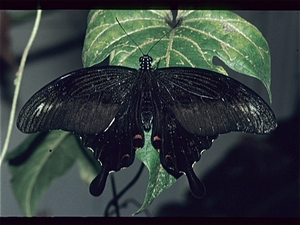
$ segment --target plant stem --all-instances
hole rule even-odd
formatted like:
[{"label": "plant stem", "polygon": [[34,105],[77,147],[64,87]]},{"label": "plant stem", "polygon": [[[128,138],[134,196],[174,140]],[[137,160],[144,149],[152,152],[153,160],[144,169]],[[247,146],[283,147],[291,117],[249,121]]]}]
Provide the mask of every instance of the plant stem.
[{"label": "plant stem", "polygon": [[113,194],[113,199],[115,199],[115,200],[112,204],[114,205],[117,217],[120,217],[119,207],[118,202],[118,198],[116,198],[117,194],[116,191],[116,187],[115,183],[114,174],[112,174],[114,173],[110,174],[111,181]]},{"label": "plant stem", "polygon": [[144,166],[144,165],[142,162],[139,170],[135,176],[125,188],[121,191],[120,192],[120,193],[115,196],[114,197],[107,205],[106,209],[105,210],[104,216],[106,217],[109,216],[109,210],[112,205],[114,205],[115,202],[120,198],[121,198],[124,193],[126,193],[126,191],[134,185],[142,173]]},{"label": "plant stem", "polygon": [[42,10],[37,10],[37,13],[35,23],[30,37],[26,47],[24,50],[20,64],[19,68],[16,74],[14,96],[11,109],[9,122],[8,125],[7,134],[1,154],[0,161],[0,168],[1,166],[8,148],[9,142],[14,121],[16,108],[21,82],[22,77],[25,64],[29,51],[37,33],[41,17]]}]

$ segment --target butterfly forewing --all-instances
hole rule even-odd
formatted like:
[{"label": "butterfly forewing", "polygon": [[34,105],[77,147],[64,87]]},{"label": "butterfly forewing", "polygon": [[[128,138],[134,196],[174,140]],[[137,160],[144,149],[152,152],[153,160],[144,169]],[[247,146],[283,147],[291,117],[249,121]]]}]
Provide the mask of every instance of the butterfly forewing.
[{"label": "butterfly forewing", "polygon": [[138,79],[137,70],[123,67],[113,67],[93,68],[93,67],[72,72],[57,79],[46,86],[32,96],[22,109],[17,120],[17,126],[22,132],[31,133],[57,129],[61,129],[78,133],[93,134],[98,133],[106,129],[114,118],[118,111],[123,107],[127,107],[131,100],[133,87]]},{"label": "butterfly forewing", "polygon": [[173,113],[184,129],[193,134],[202,136],[206,136],[219,134],[234,131],[242,131],[252,133],[268,133],[276,128],[276,121],[273,112],[264,100],[251,90],[236,80],[214,72],[200,69],[190,68],[166,68],[156,70],[155,75],[156,81],[159,87],[155,90],[161,100]]}]

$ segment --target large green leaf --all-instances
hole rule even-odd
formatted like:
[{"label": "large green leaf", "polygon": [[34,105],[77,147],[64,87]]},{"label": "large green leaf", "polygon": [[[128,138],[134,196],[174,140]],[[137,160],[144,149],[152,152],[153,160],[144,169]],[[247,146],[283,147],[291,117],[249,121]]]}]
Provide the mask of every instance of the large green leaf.
[{"label": "large green leaf", "polygon": [[[197,11],[179,10],[177,17],[181,22],[177,28],[171,30],[170,24],[174,24],[172,11],[165,10],[92,10],[88,17],[88,24],[82,57],[84,66],[88,67],[99,63],[109,56],[111,65],[125,66],[139,69],[139,57],[143,54],[150,54],[154,60],[153,65],[160,63],[158,67],[196,67],[215,71],[227,75],[223,67],[214,65],[212,60],[214,56],[218,57],[228,66],[235,71],[255,77],[262,81],[266,87],[271,100],[270,83],[270,54],[267,42],[257,28],[237,15],[227,11]],[[152,146],[150,139],[145,141],[145,146],[136,153],[149,170],[149,182],[144,203],[138,213],[144,210],[163,191],[175,182],[175,178],[168,174],[162,167],[159,160],[159,155]],[[117,18],[127,34],[122,30],[116,19]]]},{"label": "large green leaf", "polygon": [[38,203],[42,195],[49,187],[54,180],[67,172],[81,154],[81,147],[76,138],[72,133],[61,131],[53,131],[46,133],[42,133],[31,135],[22,143],[8,155],[6,159],[9,160],[9,169],[12,176],[11,183],[12,189],[19,204],[22,210],[26,216],[31,216],[35,215]]},{"label": "large green leaf", "polygon": [[[88,20],[88,24],[82,57],[84,66],[88,67],[99,63],[112,53],[111,64],[114,65],[126,66],[139,69],[139,58],[142,54],[139,49],[140,47],[145,54],[153,47],[150,54],[154,60],[154,64],[159,63],[159,67],[169,67],[180,66],[195,67],[212,70],[226,75],[227,74],[223,67],[214,65],[212,61],[214,56],[219,58],[232,69],[238,72],[255,77],[262,81],[266,87],[271,99],[270,84],[270,54],[268,44],[257,28],[234,13],[227,11],[223,11],[179,10],[177,16],[182,22],[178,27],[170,32],[171,26],[165,21],[172,21],[172,15],[171,11],[166,10],[96,10],[89,13]],[[128,34],[124,33],[117,21],[116,16],[122,26]],[[135,45],[128,35],[137,43]],[[168,32],[170,33],[163,37]]]}]

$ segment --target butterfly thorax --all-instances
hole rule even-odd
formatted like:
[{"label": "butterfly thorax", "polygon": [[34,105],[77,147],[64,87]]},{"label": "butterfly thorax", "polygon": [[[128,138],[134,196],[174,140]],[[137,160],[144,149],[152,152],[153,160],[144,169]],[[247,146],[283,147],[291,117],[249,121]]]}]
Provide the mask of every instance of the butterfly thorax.
[{"label": "butterfly thorax", "polygon": [[151,65],[153,60],[151,56],[147,55],[142,55],[144,56],[140,57],[139,62],[140,60],[140,70],[148,70],[152,69],[152,65]]}]

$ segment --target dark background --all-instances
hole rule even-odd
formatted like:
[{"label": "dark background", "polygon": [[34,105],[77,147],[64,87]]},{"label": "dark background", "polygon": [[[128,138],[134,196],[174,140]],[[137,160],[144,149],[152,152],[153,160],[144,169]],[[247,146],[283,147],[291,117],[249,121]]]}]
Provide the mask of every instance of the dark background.
[{"label": "dark background", "polygon": [[[271,53],[272,71],[272,89],[273,101],[271,106],[279,122],[279,127],[272,135],[260,136],[238,133],[222,134],[214,143],[211,149],[205,152],[201,160],[194,167],[197,175],[201,178],[207,189],[207,193],[205,197],[199,200],[192,197],[186,179],[182,177],[169,189],[160,195],[148,209],[152,216],[220,216],[259,217],[263,216],[272,217],[299,217],[299,108],[299,11],[233,11],[256,26],[262,33],[269,44]],[[82,68],[81,54],[86,26],[87,11],[58,10],[58,11],[43,11],[40,27],[29,56],[24,73],[17,112],[33,93],[52,80],[70,71]],[[88,191],[88,186],[81,181],[78,172],[76,165],[67,174],[55,181],[50,188],[42,198],[38,210],[38,216],[102,216],[106,205],[112,196],[111,185],[109,179],[102,195],[97,198],[90,195]],[[9,35],[16,69],[22,53],[30,35],[34,23],[35,15],[20,11],[7,11],[11,18],[9,29]],[[14,74],[10,70],[2,71],[5,67],[1,66],[1,148],[3,146],[6,135],[13,85]],[[1,171],[1,194],[0,198],[1,216],[23,216],[10,188],[7,164],[3,164]],[[120,203],[133,198],[142,204],[148,182],[148,171],[145,169],[138,183],[121,199]],[[262,83],[255,79],[229,71],[230,76],[234,77],[254,90],[269,102],[267,92]],[[140,163],[136,158],[134,165],[115,174],[118,191],[122,189],[131,179],[138,170]],[[27,136],[14,128],[9,149],[16,147]],[[129,216],[139,208],[130,202],[127,207],[121,210],[121,216]],[[22,15],[27,15],[18,19],[14,18]]]}]

